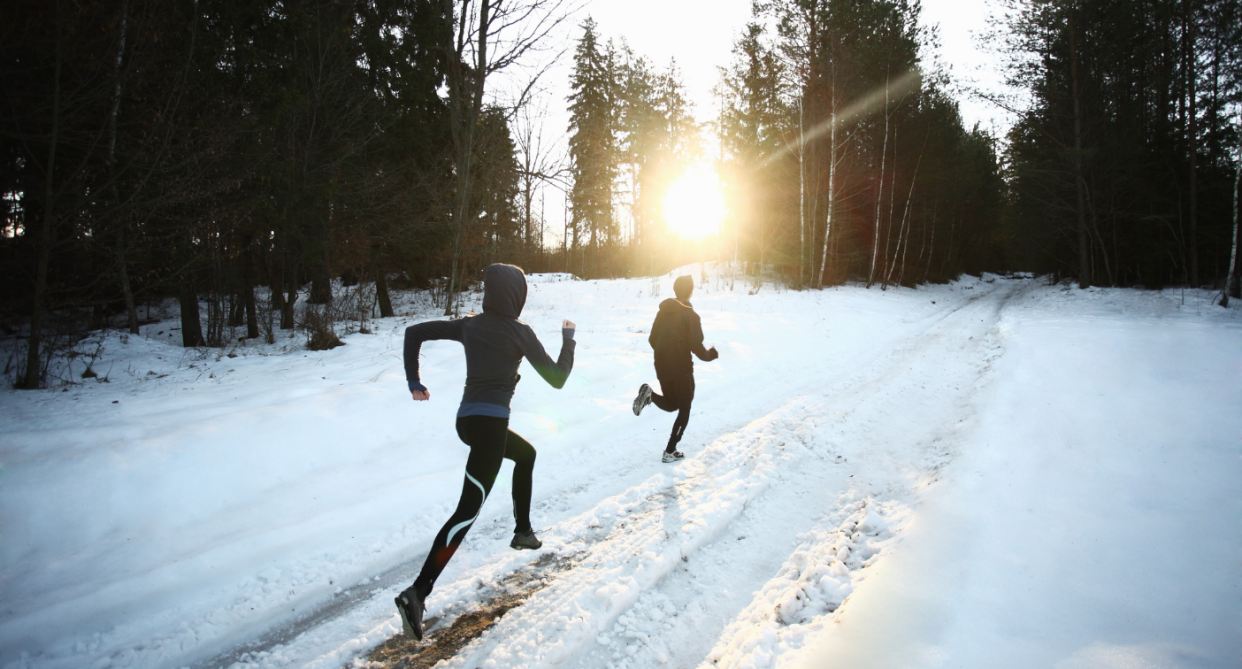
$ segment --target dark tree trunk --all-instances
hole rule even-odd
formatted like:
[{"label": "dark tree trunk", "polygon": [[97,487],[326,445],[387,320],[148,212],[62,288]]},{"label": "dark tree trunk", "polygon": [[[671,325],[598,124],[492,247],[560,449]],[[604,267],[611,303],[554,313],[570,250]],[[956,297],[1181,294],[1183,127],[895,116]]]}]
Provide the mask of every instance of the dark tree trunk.
[{"label": "dark tree trunk", "polygon": [[281,302],[281,329],[289,330],[295,328],[295,304],[298,298],[298,286],[296,266],[286,268],[285,281],[283,287],[285,291],[285,295]]},{"label": "dark tree trunk", "polygon": [[26,373],[21,387],[27,389],[38,389],[41,384],[40,350],[42,343],[42,334],[46,297],[46,280],[49,261],[51,240],[50,229],[52,225],[50,202],[45,202],[44,216],[39,234],[38,262],[31,320],[30,335],[28,340]]},{"label": "dark tree trunk", "polygon": [[1236,167],[1235,180],[1233,187],[1233,234],[1229,268],[1226,280],[1225,291],[1220,305],[1228,307],[1229,297],[1242,297],[1239,291],[1239,282],[1237,277],[1239,246],[1239,190],[1242,185],[1242,147],[1238,148],[1238,163]]},{"label": "dark tree trunk", "polygon": [[138,334],[138,305],[134,303],[134,290],[129,281],[129,268],[125,266],[124,232],[117,244],[117,273],[120,279],[120,292],[125,300],[125,318],[128,322],[129,328],[129,334]]},{"label": "dark tree trunk", "polygon": [[253,339],[258,338],[260,334],[254,292],[254,283],[252,247],[248,246],[240,255],[241,261],[241,296],[246,315],[247,333],[247,339]]},{"label": "dark tree trunk", "polygon": [[[52,237],[54,202],[53,178],[59,128],[62,61],[62,35],[58,20],[56,39],[56,60],[53,87],[53,104],[47,163],[45,169],[45,176],[42,224],[38,232],[38,251],[36,275],[34,288],[30,334],[28,341],[26,370],[22,387],[28,389],[38,389],[41,384],[40,348],[47,289],[47,277]],[[59,5],[55,11],[59,20],[60,12]]]},{"label": "dark tree trunk", "polygon": [[243,321],[243,313],[242,298],[239,287],[234,293],[230,295],[229,304],[228,325],[231,327],[237,327],[241,325]]},{"label": "dark tree trunk", "polygon": [[[116,132],[117,119],[119,112],[122,83],[121,78],[121,67],[127,35],[128,11],[128,0],[122,4],[122,14],[120,38],[114,69],[114,92],[109,124],[108,168],[111,173],[115,166]],[[123,219],[118,225],[116,253],[118,266],[118,277],[124,300],[130,334],[139,335],[139,328],[136,307],[128,272],[126,256],[126,242],[125,235],[127,222]],[[113,200],[118,201],[116,186],[114,182],[110,188]]]},{"label": "dark tree trunk", "polygon": [[127,315],[128,328],[131,335],[139,335],[139,324],[135,301],[128,272],[126,256],[125,228],[123,223],[118,230],[117,247],[116,251],[118,267],[118,276],[121,287]]},{"label": "dark tree trunk", "polygon": [[331,278],[327,266],[320,264],[315,269],[312,278],[310,295],[308,300],[310,304],[329,304],[332,300]]},{"label": "dark tree trunk", "polygon": [[180,296],[180,305],[183,346],[188,348],[206,345],[202,332],[198,298],[194,287],[190,278],[186,278],[181,285]]},{"label": "dark tree trunk", "polygon": [[291,290],[287,295],[282,304],[281,309],[281,329],[290,330],[295,328],[295,304],[298,298],[298,294],[296,290]]},{"label": "dark tree trunk", "polygon": [[384,270],[381,268],[376,270],[376,282],[375,280],[377,301],[380,309],[380,316],[386,318],[394,316]]},{"label": "dark tree trunk", "polygon": [[1077,43],[1074,25],[1074,6],[1069,8],[1069,25],[1070,33],[1072,98],[1074,118],[1074,163],[1077,198],[1078,237],[1079,247],[1079,287],[1083,289],[1090,287],[1091,283],[1085,208],[1085,191],[1086,185],[1082,157],[1081,118],[1082,116],[1078,75]]},{"label": "dark tree trunk", "polygon": [[285,302],[283,288],[283,283],[280,278],[279,274],[273,274],[270,281],[270,308],[281,314],[281,327],[284,328],[284,304]]}]

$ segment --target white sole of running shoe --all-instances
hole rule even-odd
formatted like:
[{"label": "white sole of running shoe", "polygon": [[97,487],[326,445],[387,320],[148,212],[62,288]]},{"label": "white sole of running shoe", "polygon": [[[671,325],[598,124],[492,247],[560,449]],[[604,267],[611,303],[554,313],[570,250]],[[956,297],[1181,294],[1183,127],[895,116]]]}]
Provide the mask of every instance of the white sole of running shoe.
[{"label": "white sole of running shoe", "polygon": [[643,408],[651,403],[652,390],[648,384],[644,384],[640,387],[638,395],[634,401],[632,407],[633,411],[636,416],[639,416]]}]

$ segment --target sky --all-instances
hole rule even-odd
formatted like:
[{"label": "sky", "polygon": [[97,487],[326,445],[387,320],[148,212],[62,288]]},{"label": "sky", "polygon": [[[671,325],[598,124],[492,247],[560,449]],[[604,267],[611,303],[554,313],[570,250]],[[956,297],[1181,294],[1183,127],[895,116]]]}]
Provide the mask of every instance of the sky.
[{"label": "sky", "polygon": [[[546,108],[545,137],[567,140],[568,114],[565,101],[569,94],[568,82],[572,66],[572,48],[581,35],[580,25],[588,16],[594,19],[601,38],[627,42],[634,52],[662,69],[675,60],[694,108],[695,117],[701,121],[715,117],[717,106],[711,91],[719,79],[719,68],[730,63],[733,43],[751,16],[751,0],[587,0],[556,39],[569,46],[560,60],[543,78],[540,105]],[[964,94],[963,89],[974,85],[993,92],[1001,88],[997,59],[979,47],[975,36],[986,31],[991,0],[923,0],[922,24],[937,27],[940,36],[939,59],[951,72],[966,127],[978,124],[1000,136],[1008,129],[1008,116],[995,107]],[[563,225],[564,203],[560,193],[548,192],[543,206],[550,230],[546,236],[559,238]]]},{"label": "sky", "polygon": [[[711,91],[718,79],[718,68],[729,63],[733,43],[751,16],[751,0],[594,0],[585,4],[579,14],[593,18],[604,36],[625,39],[636,53],[648,56],[656,64],[665,65],[675,58],[700,118],[705,117],[713,106]],[[986,88],[993,88],[1000,82],[994,58],[979,49],[973,36],[984,31],[990,10],[988,0],[923,0],[923,24],[938,26],[941,44],[940,55],[960,83],[977,81]],[[960,99],[965,123],[970,126],[979,121],[984,127],[1003,127],[1004,119],[998,110],[974,100]],[[574,40],[581,31],[576,27],[582,21],[574,21]]]}]

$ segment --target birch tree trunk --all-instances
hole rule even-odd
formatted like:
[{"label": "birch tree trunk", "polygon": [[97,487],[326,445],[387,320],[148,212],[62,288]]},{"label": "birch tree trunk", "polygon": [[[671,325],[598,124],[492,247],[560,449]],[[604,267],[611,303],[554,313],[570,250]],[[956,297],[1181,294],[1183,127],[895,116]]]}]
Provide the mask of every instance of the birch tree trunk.
[{"label": "birch tree trunk", "polygon": [[897,254],[901,251],[901,269],[899,273],[898,284],[899,286],[904,273],[905,258],[909,246],[907,222],[909,218],[913,192],[927,141],[930,135],[930,130],[921,150],[911,181],[910,187],[904,209],[899,235],[897,248],[894,252],[893,260],[889,267],[885,280],[886,286],[890,280],[893,266],[897,264]]},{"label": "birch tree trunk", "polygon": [[835,76],[836,67],[834,62],[832,69],[832,81],[830,89],[830,103],[831,107],[829,151],[829,177],[827,210],[822,254],[817,287],[822,288],[824,284],[826,272],[826,265],[831,234],[835,201],[835,177],[837,161],[837,100],[835,88],[836,81]]},{"label": "birch tree trunk", "polygon": [[883,188],[889,131],[888,94],[889,96],[889,79],[886,71],[884,117],[885,122],[884,131],[884,138],[882,148],[882,154],[876,200],[876,210],[873,241],[873,254],[866,288],[873,286],[878,254],[878,242],[880,234],[880,220]]},{"label": "birch tree trunk", "polygon": [[1235,274],[1237,269],[1236,262],[1238,250],[1239,232],[1239,188],[1242,184],[1242,145],[1238,150],[1238,161],[1233,192],[1233,237],[1229,268],[1226,280],[1225,290],[1220,303],[1222,307],[1228,307],[1229,299],[1237,287],[1237,280]]},{"label": "birch tree trunk", "polygon": [[[894,171],[890,193],[890,205],[887,220],[884,231],[885,237],[885,256],[884,254],[885,264],[880,268],[881,272],[885,278],[882,283],[882,290],[886,290],[888,283],[887,277],[891,274],[891,265],[888,252],[890,244],[891,232],[891,222],[893,218],[895,207],[896,177],[897,167],[895,157]],[[893,132],[894,154],[897,155],[897,142],[898,128],[894,128]],[[896,253],[894,252],[893,257],[895,262]],[[899,231],[899,241],[900,239],[900,229]]]},{"label": "birch tree trunk", "polygon": [[833,112],[831,118],[830,138],[828,198],[825,230],[818,282],[817,287],[822,288],[825,280],[826,268],[835,202],[835,180],[837,147],[836,142],[837,124],[835,110],[835,98],[833,104]]},{"label": "birch tree trunk", "polygon": [[805,285],[810,282],[806,268],[807,245],[806,222],[806,203],[805,155],[804,108],[803,101],[805,94],[798,100],[799,112],[799,151],[798,155],[799,167],[799,221],[800,225],[799,282]]}]

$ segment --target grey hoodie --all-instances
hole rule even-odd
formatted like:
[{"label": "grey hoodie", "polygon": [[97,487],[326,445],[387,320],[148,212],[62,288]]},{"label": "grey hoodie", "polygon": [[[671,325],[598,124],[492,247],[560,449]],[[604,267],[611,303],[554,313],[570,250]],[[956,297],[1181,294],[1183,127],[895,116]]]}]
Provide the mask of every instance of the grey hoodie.
[{"label": "grey hoodie", "polygon": [[418,360],[422,342],[448,339],[461,342],[466,350],[467,376],[458,416],[473,415],[508,417],[510,403],[520,376],[517,371],[524,356],[542,377],[555,388],[562,388],[572,369],[575,346],[572,329],[564,329],[560,355],[554,363],[529,325],[518,319],[526,301],[527,287],[523,270],[511,265],[494,264],[485,269],[483,313],[453,320],[430,321],[407,327],[404,344],[404,362],[410,390],[422,389]]}]

